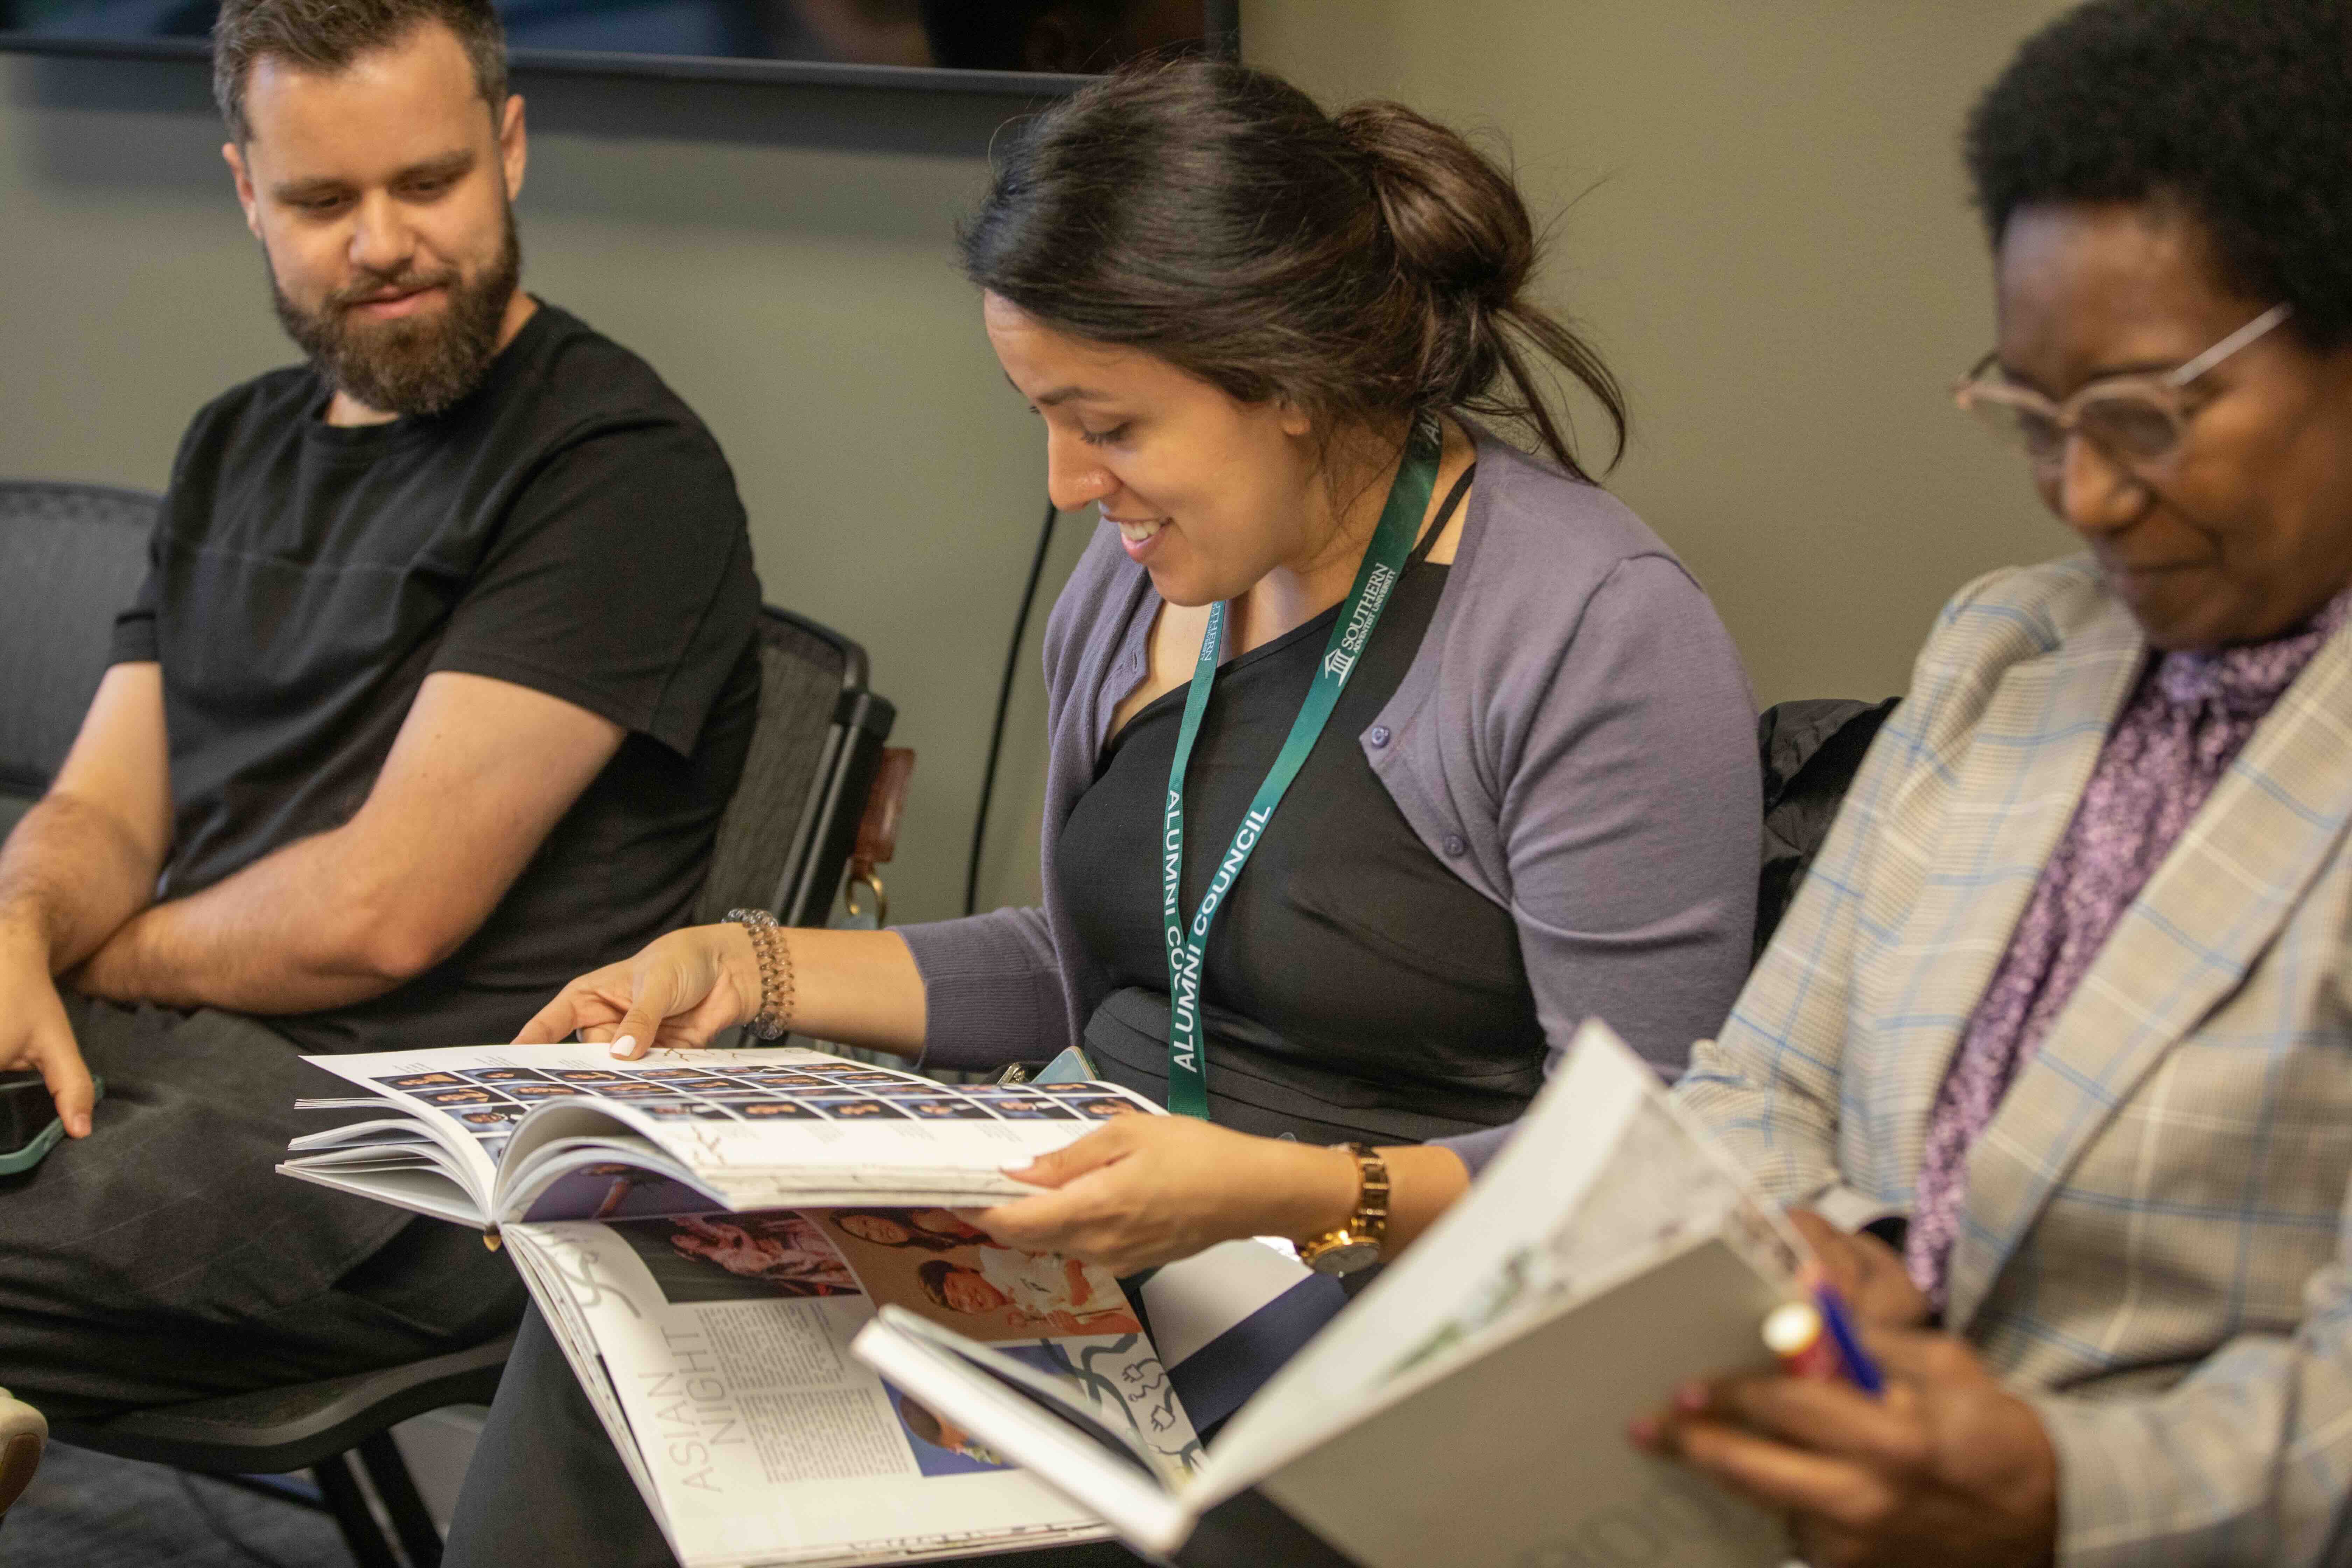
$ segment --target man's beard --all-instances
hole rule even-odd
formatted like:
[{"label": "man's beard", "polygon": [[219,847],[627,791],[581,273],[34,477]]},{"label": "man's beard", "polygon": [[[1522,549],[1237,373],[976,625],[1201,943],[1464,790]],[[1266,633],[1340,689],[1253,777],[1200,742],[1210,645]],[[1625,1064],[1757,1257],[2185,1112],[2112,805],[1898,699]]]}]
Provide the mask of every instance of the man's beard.
[{"label": "man's beard", "polygon": [[[280,323],[329,384],[370,408],[400,416],[432,416],[448,409],[480,384],[498,352],[499,331],[520,277],[519,241],[510,207],[503,215],[503,235],[498,258],[470,281],[451,268],[432,272],[369,273],[331,295],[314,312],[293,302],[280,288],[273,267],[267,266],[274,305]],[[350,306],[385,291],[446,286],[446,306],[437,315],[372,323],[351,317]]]}]

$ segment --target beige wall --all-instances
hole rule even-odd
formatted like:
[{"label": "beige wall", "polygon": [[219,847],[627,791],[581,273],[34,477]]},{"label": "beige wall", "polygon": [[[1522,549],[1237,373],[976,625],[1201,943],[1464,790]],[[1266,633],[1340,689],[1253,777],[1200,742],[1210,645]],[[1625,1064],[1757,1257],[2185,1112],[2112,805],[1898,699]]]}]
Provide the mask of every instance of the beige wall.
[{"label": "beige wall", "polygon": [[1984,249],[1958,164],[1958,131],[1968,105],[2025,33],[2064,7],[2053,0],[1243,0],[1244,52],[1332,103],[1388,95],[1507,146],[1538,219],[1559,217],[1545,297],[1579,318],[1633,394],[1636,438],[1612,483],[1683,556],[1716,600],[1747,658],[1760,702],[1812,695],[1880,695],[1902,689],[1914,649],[1940,602],[1965,580],[1994,565],[2061,553],[2069,540],[2037,507],[2021,465],[1992,447],[1950,407],[1945,388],[1989,346],[1990,313]]},{"label": "beige wall", "polygon": [[[1739,638],[1761,698],[1895,691],[1936,604],[1972,573],[2064,547],[2007,463],[1949,411],[1942,388],[1986,343],[1983,247],[1964,203],[1954,143],[1965,103],[2053,0],[1246,0],[1246,50],[1330,100],[1386,93],[1507,141],[1539,216],[1559,219],[1548,294],[1581,318],[1633,393],[1638,436],[1614,483],[1693,564]],[[525,79],[537,134],[523,219],[529,283],[646,354],[711,424],[737,465],[769,595],[858,636],[922,759],[892,890],[902,919],[954,912],[1001,651],[1043,500],[1036,432],[1000,378],[947,254],[952,215],[974,195],[1004,100]],[[187,415],[230,382],[291,357],[266,310],[254,250],[231,205],[199,68],[0,59],[0,472],[159,485]],[[982,895],[1023,899],[1034,886],[1042,710],[1032,658],[1008,744]],[[1066,569],[1084,531],[1066,519],[1047,591]]]}]

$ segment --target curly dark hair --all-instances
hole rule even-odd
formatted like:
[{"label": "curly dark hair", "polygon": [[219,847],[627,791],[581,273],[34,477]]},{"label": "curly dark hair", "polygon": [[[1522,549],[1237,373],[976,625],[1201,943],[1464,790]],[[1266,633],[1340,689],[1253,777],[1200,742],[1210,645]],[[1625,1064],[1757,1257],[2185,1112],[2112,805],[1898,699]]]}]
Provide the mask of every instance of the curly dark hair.
[{"label": "curly dark hair", "polygon": [[2206,230],[2220,280],[2252,301],[2292,303],[2289,329],[2323,352],[2352,338],[2352,5],[2344,0],[2095,0],[2066,14],[2028,40],[1973,110],[1965,143],[1977,201],[1996,246],[2017,208],[2039,204],[2175,201]]}]

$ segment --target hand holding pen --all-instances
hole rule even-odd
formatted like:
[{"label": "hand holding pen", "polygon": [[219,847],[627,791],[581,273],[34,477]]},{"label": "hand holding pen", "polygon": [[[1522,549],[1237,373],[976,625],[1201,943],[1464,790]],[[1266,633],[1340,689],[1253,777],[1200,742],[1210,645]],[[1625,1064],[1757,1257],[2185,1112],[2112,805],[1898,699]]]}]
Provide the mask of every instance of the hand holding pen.
[{"label": "hand holding pen", "polygon": [[1644,1451],[1680,1463],[1788,1521],[1796,1554],[1822,1568],[1923,1568],[1948,1563],[2028,1565],[2049,1563],[2055,1526],[2056,1458],[2033,1406],[2007,1391],[1972,1347],[1957,1336],[1927,1330],[1927,1304],[1900,1274],[1900,1258],[1873,1237],[1848,1237],[1811,1215],[1792,1215],[1819,1260],[1806,1271],[1805,1294],[1768,1316],[1764,1333],[1782,1365],[1695,1379],[1675,1391],[1669,1408],[1633,1424],[1628,1435]]},{"label": "hand holding pen", "polygon": [[1825,1289],[1838,1303],[1848,1329],[1855,1332],[1927,1327],[1934,1315],[1931,1304],[1912,1282],[1901,1254],[1873,1235],[1843,1231],[1810,1211],[1794,1210],[1787,1216],[1813,1256],[1801,1283],[1811,1294]]},{"label": "hand holding pen", "polygon": [[1850,1314],[1835,1289],[1824,1280],[1814,1280],[1811,1287],[1811,1300],[1788,1302],[1766,1316],[1761,1336],[1783,1372],[1796,1377],[1818,1379],[1842,1378],[1867,1395],[1876,1396],[1884,1393],[1884,1377],[1875,1362],[1864,1348]]}]

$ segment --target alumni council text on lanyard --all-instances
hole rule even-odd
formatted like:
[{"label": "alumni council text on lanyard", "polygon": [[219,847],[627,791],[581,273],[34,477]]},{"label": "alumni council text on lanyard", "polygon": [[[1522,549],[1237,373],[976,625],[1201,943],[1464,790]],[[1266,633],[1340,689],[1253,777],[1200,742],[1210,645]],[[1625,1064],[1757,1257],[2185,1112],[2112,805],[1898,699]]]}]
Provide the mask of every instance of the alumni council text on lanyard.
[{"label": "alumni council text on lanyard", "polygon": [[1443,440],[1434,419],[1417,422],[1373,534],[1301,710],[1189,923],[1181,918],[1180,902],[1183,852],[1183,795],[1187,768],[1220,661],[1226,613],[1224,603],[1213,605],[1190,685],[1170,775],[1163,827],[1163,930],[1170,972],[1170,1063],[1168,1108],[1173,1112],[1206,1120],[1209,1111],[1201,1011],[1205,941],[1218,910],[1262,837],[1266,825],[1322,732],[1411,552],[1433,490]]}]

